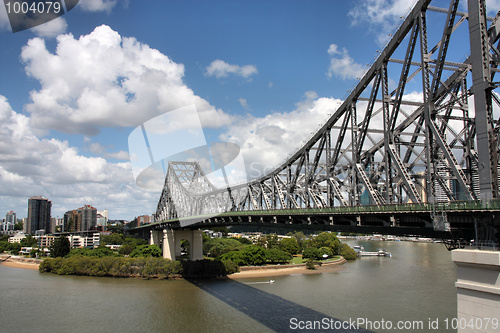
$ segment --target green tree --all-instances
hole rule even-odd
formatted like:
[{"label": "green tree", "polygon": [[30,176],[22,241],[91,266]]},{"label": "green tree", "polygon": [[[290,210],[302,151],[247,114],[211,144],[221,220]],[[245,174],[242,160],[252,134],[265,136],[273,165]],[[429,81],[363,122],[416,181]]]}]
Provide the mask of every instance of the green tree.
[{"label": "green tree", "polygon": [[132,245],[128,244],[122,244],[119,249],[118,252],[119,254],[124,255],[129,255],[133,252],[134,248]]},{"label": "green tree", "polygon": [[148,242],[142,239],[133,238],[131,237],[127,237],[123,242],[118,252],[123,255],[130,255],[136,247],[140,246],[141,245],[148,245]]},{"label": "green tree", "polygon": [[110,234],[101,236],[101,243],[103,243],[106,245],[120,245],[124,243],[125,239],[124,240],[124,235],[121,233],[112,233]]},{"label": "green tree", "polygon": [[288,262],[292,259],[292,255],[279,249],[271,248],[273,249],[266,249],[265,252],[265,258],[267,262],[272,263],[284,263]]},{"label": "green tree", "polygon": [[298,243],[296,239],[292,237],[293,238],[285,238],[280,241],[279,246],[281,250],[289,253],[293,255],[297,254],[300,252],[300,248]]},{"label": "green tree", "polygon": [[50,255],[55,258],[58,257],[65,257],[70,251],[70,243],[68,239],[64,236],[63,236],[56,238],[50,248]]},{"label": "green tree", "polygon": [[229,238],[210,238],[204,239],[203,248],[203,253],[207,255],[210,254],[211,257],[218,257],[225,253],[243,248],[244,246],[242,243],[235,239]]},{"label": "green tree", "polygon": [[302,231],[291,232],[286,235],[291,236],[296,239],[298,246],[299,244],[300,249],[299,251],[305,248],[304,243],[306,241],[307,237]]},{"label": "green tree", "polygon": [[250,245],[241,250],[247,258],[249,265],[262,265],[265,261],[265,252],[264,248],[253,245]]},{"label": "green tree", "polygon": [[10,243],[10,246],[9,251],[14,255],[18,255],[20,250],[21,250],[21,244],[16,242],[14,243]]},{"label": "green tree", "polygon": [[17,221],[19,222],[15,223],[14,228],[14,230],[23,230],[23,222],[21,221]]},{"label": "green tree", "polygon": [[190,252],[190,244],[188,240],[184,239],[182,239],[181,242],[181,253],[185,253],[185,255],[188,255]]},{"label": "green tree", "polygon": [[270,234],[265,236],[265,240],[266,244],[265,245],[267,249],[275,249],[279,248],[279,243],[277,234],[273,233],[275,234]]},{"label": "green tree", "polygon": [[7,251],[11,250],[10,249],[10,243],[7,241],[0,241],[0,253]]},{"label": "green tree", "polygon": [[248,259],[245,255],[241,250],[238,250],[234,251],[230,251],[222,255],[221,255],[219,259],[223,262],[229,261],[233,262],[237,265],[240,266],[244,266],[249,265],[248,260]]},{"label": "green tree", "polygon": [[316,261],[314,259],[310,258],[306,261],[306,268],[308,269],[315,270],[316,268]]},{"label": "green tree", "polygon": [[129,256],[133,258],[138,257],[161,257],[161,252],[160,248],[156,245],[139,245]]},{"label": "green tree", "polygon": [[331,257],[333,256],[333,252],[332,252],[331,248],[327,247],[322,247],[318,249],[318,254],[320,259],[323,259],[325,254],[327,257]]},{"label": "green tree", "polygon": [[314,247],[307,247],[303,252],[303,258],[319,259],[319,255],[318,248]]},{"label": "green tree", "polygon": [[347,260],[354,260],[357,258],[357,254],[356,253],[348,244],[342,243],[340,246],[340,255],[346,259]]},{"label": "green tree", "polygon": [[332,250],[333,254],[337,254],[339,250],[340,242],[335,234],[327,232],[322,232],[312,240],[310,245],[313,247],[319,248],[324,247],[328,247]]},{"label": "green tree", "polygon": [[26,237],[22,239],[20,243],[22,247],[33,247],[37,245],[37,240],[33,237],[31,235],[27,235]]},{"label": "green tree", "polygon": [[233,239],[236,240],[242,244],[247,245],[253,244],[251,243],[253,242],[249,239],[244,237],[238,237],[240,238],[235,237],[233,237],[229,239]]},{"label": "green tree", "polygon": [[236,251],[231,251],[224,254],[220,257],[220,261],[230,260],[240,266],[249,265],[261,265],[266,262],[265,248],[255,245],[249,245],[244,248],[240,250]]}]

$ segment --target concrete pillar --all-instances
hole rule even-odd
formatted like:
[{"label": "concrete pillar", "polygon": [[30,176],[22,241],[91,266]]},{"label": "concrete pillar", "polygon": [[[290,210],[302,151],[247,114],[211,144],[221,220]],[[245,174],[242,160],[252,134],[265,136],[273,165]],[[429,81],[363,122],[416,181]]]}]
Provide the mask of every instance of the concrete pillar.
[{"label": "concrete pillar", "polygon": [[162,231],[151,230],[150,233],[150,240],[149,244],[151,245],[155,245],[160,246],[159,232],[160,234],[161,232]]},{"label": "concrete pillar", "polygon": [[200,230],[195,230],[191,231],[192,239],[190,243],[190,260],[202,260],[203,258],[203,250],[202,231]]},{"label": "concrete pillar", "polygon": [[461,249],[452,251],[452,259],[457,266],[457,280],[456,284],[457,290],[457,321],[454,326],[448,326],[454,329],[457,328],[459,333],[464,332],[498,332],[499,327],[500,313],[500,252],[493,251],[471,250],[464,250]]},{"label": "concrete pillar", "polygon": [[174,231],[165,229],[163,231],[163,258],[174,260],[176,259],[175,254],[175,238]]}]

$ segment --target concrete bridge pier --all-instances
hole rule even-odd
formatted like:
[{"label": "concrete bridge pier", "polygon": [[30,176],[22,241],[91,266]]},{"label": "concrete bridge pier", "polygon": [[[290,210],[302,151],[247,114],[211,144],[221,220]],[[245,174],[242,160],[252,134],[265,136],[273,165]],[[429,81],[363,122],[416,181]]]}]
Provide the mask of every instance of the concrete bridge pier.
[{"label": "concrete bridge pier", "polygon": [[175,254],[176,256],[174,237],[174,231],[172,230],[164,229],[163,232],[163,242],[162,244],[163,258],[167,258],[172,260],[176,260]]},{"label": "concrete bridge pier", "polygon": [[161,229],[160,231],[156,230],[150,230],[150,239],[149,244],[152,245],[156,245],[161,248],[161,243],[160,245],[161,239]]},{"label": "concrete bridge pier", "polygon": [[150,245],[154,244],[160,247],[163,252],[163,257],[173,260],[181,256],[181,244],[182,240],[187,240],[189,243],[189,259],[194,261],[203,259],[203,253],[202,230],[175,230],[165,229],[160,231],[154,230],[150,230]]}]

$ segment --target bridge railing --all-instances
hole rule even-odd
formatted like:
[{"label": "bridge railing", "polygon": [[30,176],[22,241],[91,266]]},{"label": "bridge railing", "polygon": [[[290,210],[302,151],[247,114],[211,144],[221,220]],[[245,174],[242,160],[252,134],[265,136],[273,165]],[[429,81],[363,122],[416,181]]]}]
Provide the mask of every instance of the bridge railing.
[{"label": "bridge railing", "polygon": [[298,215],[319,214],[374,213],[388,213],[411,212],[420,212],[443,211],[443,212],[454,211],[483,210],[495,210],[500,209],[500,200],[492,200],[487,202],[475,201],[455,201],[449,202],[427,203],[388,204],[382,205],[372,205],[337,207],[298,209],[286,209],[263,210],[241,211],[233,211],[220,214],[221,216],[228,215],[236,216],[241,215],[271,215],[275,214],[282,215]]},{"label": "bridge railing", "polygon": [[[396,204],[374,205],[355,206],[318,208],[300,209],[286,209],[239,211],[227,211],[216,215],[222,217],[226,216],[275,215],[303,215],[328,214],[336,215],[345,214],[361,214],[372,213],[376,214],[407,213],[423,213],[435,211],[439,212],[476,211],[483,211],[500,210],[500,199],[483,202],[481,201],[456,201],[432,203],[416,203]],[[213,215],[207,215],[205,216],[194,216],[192,217],[198,219],[209,218],[213,218]],[[155,224],[177,221],[177,219],[166,221],[156,221]]]}]

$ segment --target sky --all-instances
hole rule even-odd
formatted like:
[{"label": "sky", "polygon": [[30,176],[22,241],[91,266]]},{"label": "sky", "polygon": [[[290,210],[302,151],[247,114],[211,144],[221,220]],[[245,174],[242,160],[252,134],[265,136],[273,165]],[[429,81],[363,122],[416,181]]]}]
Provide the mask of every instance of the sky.
[{"label": "sky", "polygon": [[[64,212],[90,204],[99,210],[108,209],[110,219],[132,220],[136,216],[154,213],[163,186],[145,187],[137,183],[129,150],[129,137],[134,130],[155,117],[190,106],[195,106],[206,142],[228,142],[239,146],[249,178],[256,178],[271,170],[299,147],[319,128],[346,97],[414,4],[414,0],[374,0],[340,1],[306,0],[198,1],[80,0],[76,7],[61,17],[31,29],[13,33],[3,3],[0,10],[0,215],[13,210],[19,219],[26,216],[28,198],[39,194],[52,200],[52,217],[62,217]],[[180,117],[172,124],[188,131],[189,119]],[[487,1],[488,14],[494,16],[500,1]],[[173,137],[165,145],[176,147],[182,139]],[[448,9],[449,1],[437,1],[432,4]]]}]

